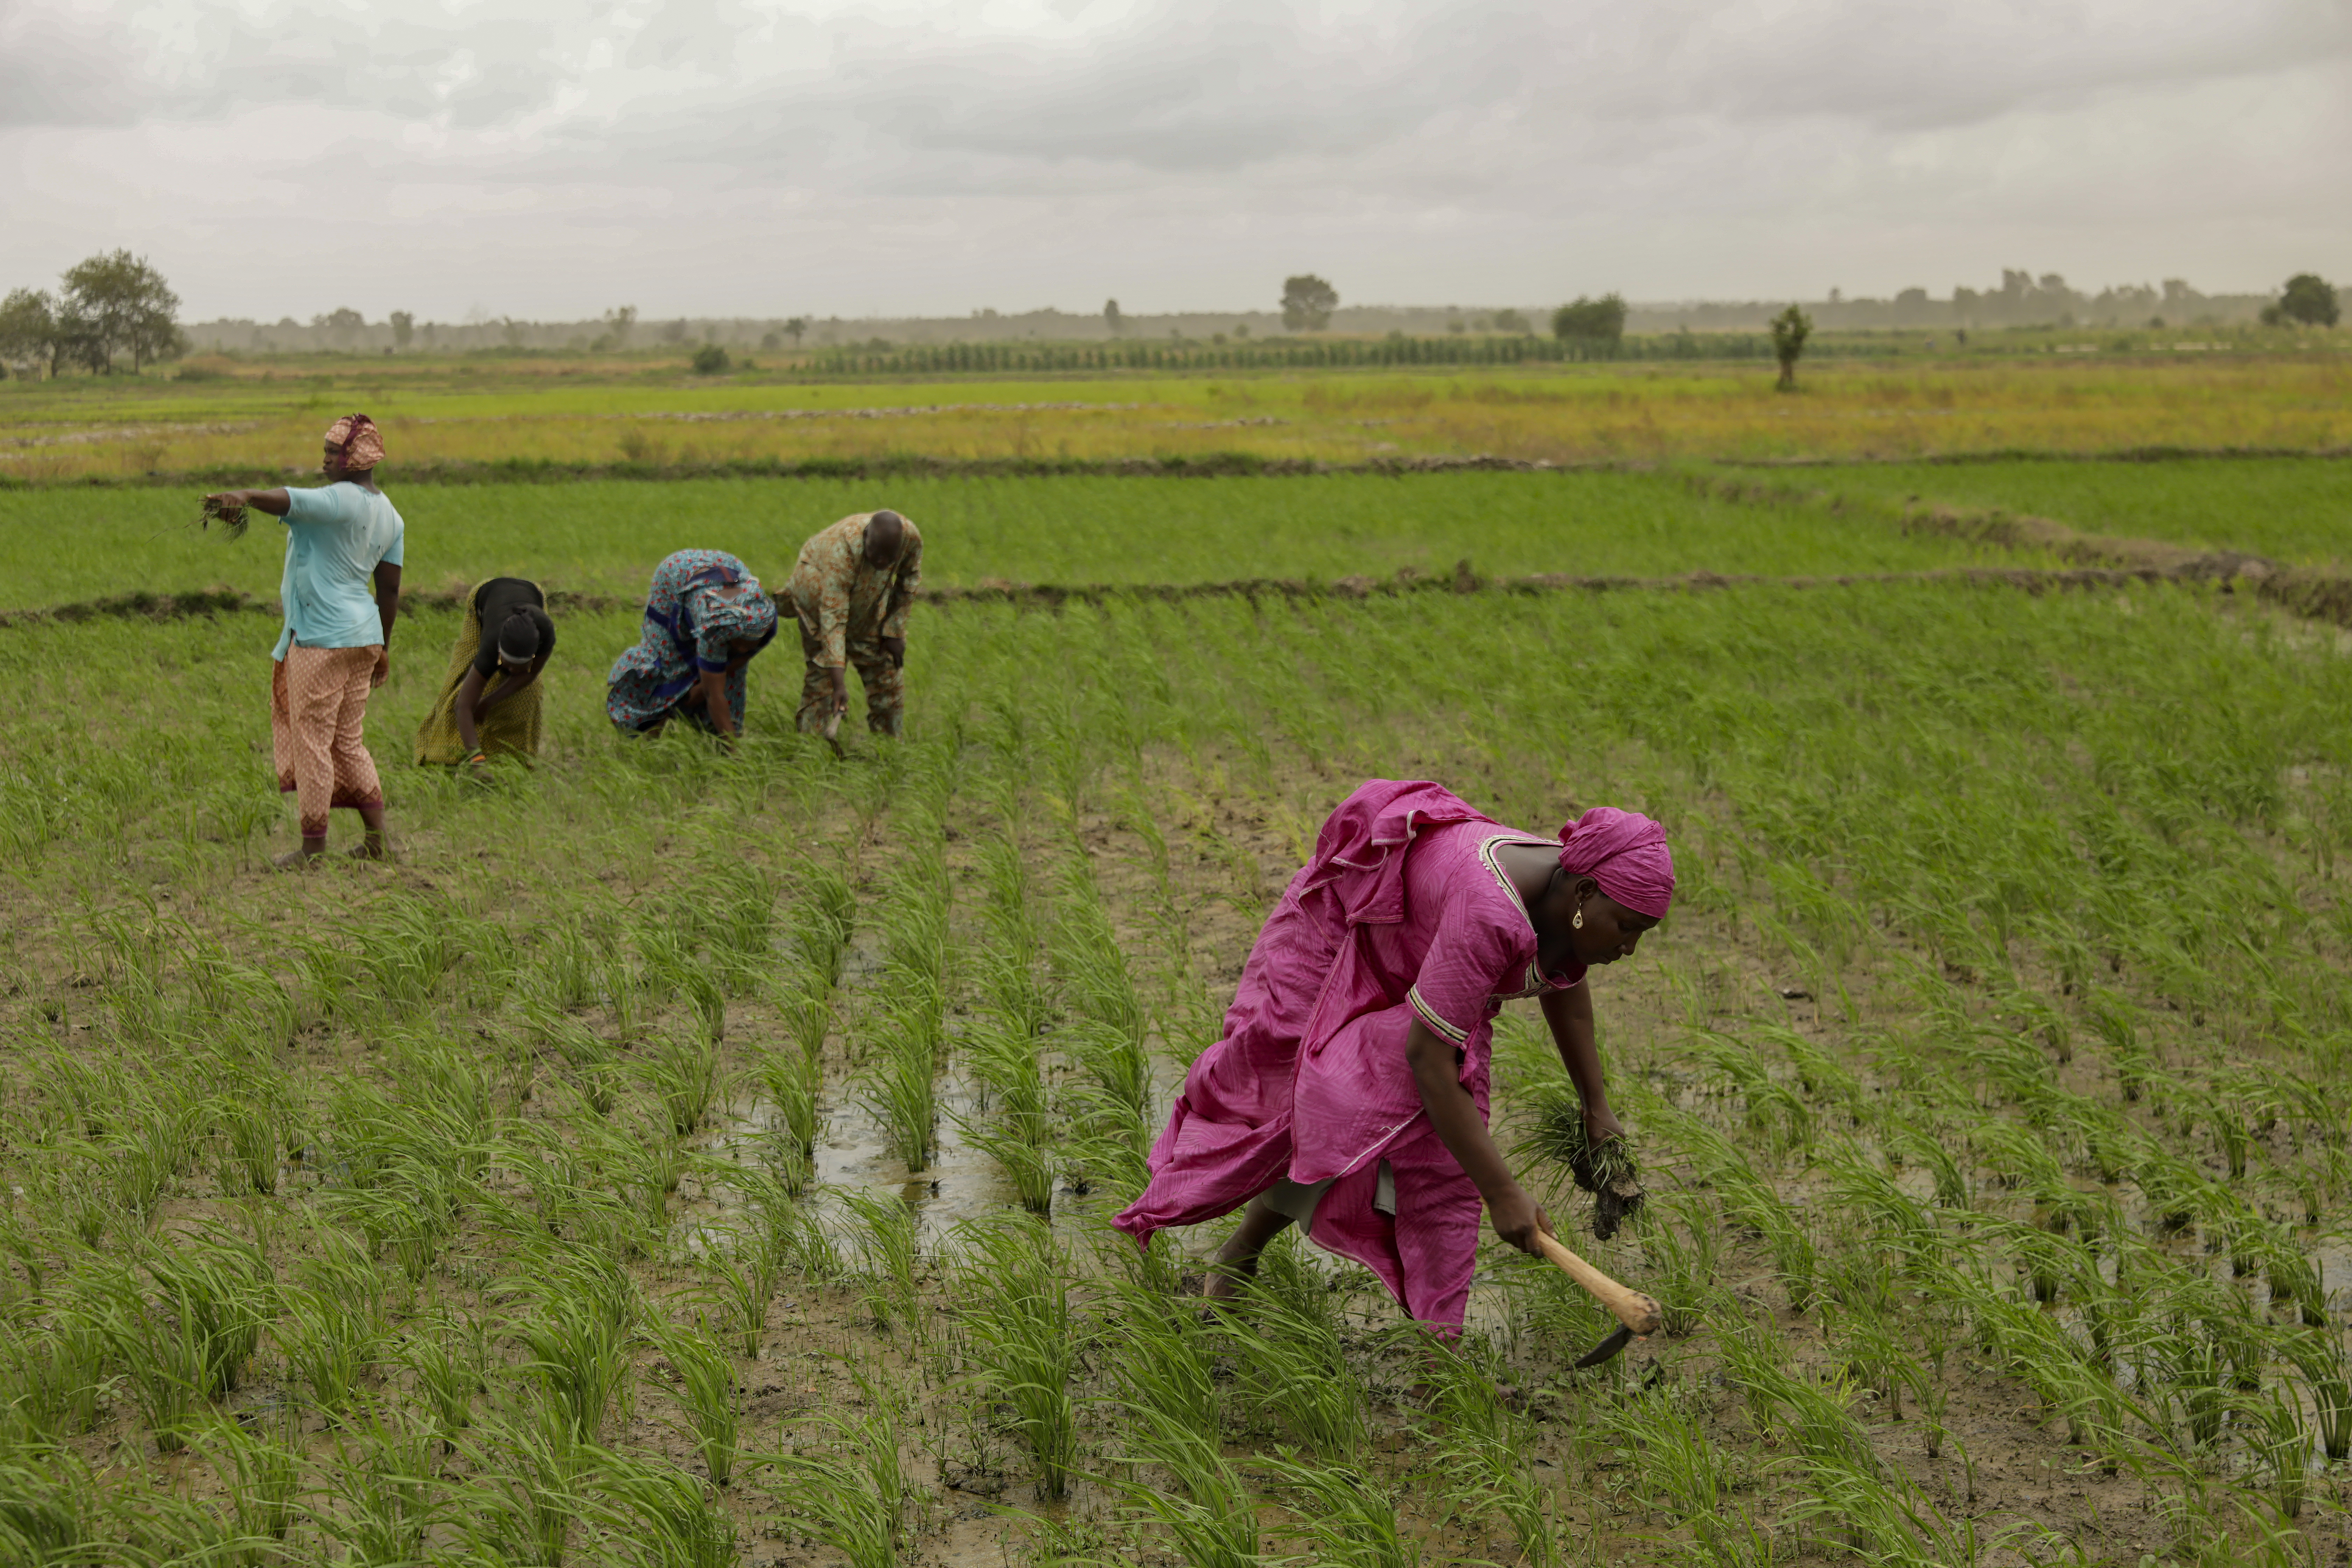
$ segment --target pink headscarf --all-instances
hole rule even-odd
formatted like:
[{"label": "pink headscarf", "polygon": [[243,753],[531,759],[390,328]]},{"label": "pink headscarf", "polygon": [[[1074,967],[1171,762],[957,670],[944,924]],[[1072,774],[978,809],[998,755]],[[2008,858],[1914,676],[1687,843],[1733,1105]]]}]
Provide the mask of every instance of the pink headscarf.
[{"label": "pink headscarf", "polygon": [[1645,815],[1606,806],[1591,808],[1561,829],[1560,866],[1572,876],[1591,876],[1604,895],[1629,910],[1659,919],[1667,913],[1675,882],[1673,862],[1662,826]]},{"label": "pink headscarf", "polygon": [[330,426],[325,437],[326,443],[341,449],[344,468],[355,471],[372,469],[384,459],[384,447],[381,431],[370,416],[364,414],[352,414],[341,417]]}]

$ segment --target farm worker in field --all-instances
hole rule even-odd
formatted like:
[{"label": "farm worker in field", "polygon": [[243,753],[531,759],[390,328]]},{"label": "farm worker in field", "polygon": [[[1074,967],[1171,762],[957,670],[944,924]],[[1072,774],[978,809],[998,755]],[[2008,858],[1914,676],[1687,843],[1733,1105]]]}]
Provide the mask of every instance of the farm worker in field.
[{"label": "farm worker in field", "polygon": [[1647,816],[1604,806],[1587,811],[1551,839],[1507,828],[1433,783],[1372,780],[1359,787],[1326,821],[1309,863],[1294,878],[1250,953],[1221,1039],[1197,1059],[1150,1157],[1148,1187],[1114,1222],[1146,1246],[1160,1228],[1198,1224],[1247,1205],[1244,1219],[1206,1281],[1212,1300],[1232,1296],[1274,1237],[1296,1221],[1316,1245],[1367,1266],[1413,1317],[1448,1338],[1459,1333],[1473,1272],[1482,1204],[1500,1237],[1530,1253],[1550,1221],[1507,1169],[1487,1130],[1491,1024],[1505,1000],[1537,997],[1581,1102],[1587,1139],[1595,1147],[1617,1137],[1595,1042],[1588,970],[1628,956],[1666,912],[1675,880],[1663,830]]},{"label": "farm worker in field", "polygon": [[498,576],[472,589],[440,696],[418,730],[415,761],[419,764],[465,765],[479,776],[493,756],[536,757],[541,741],[541,689],[538,681],[555,647],[555,630],[540,585],[526,579]]},{"label": "farm worker in field", "polygon": [[903,728],[903,670],[907,621],[920,580],[921,534],[903,515],[886,510],[846,517],[810,538],[799,552],[788,590],[799,624],[806,670],[797,723],[803,732],[829,734],[848,706],[845,665],[855,664],[867,701],[869,730],[896,737]]},{"label": "farm worker in field", "polygon": [[373,471],[385,456],[381,432],[368,415],[353,414],[336,420],[325,433],[322,489],[236,489],[205,497],[206,510],[240,520],[247,508],[283,519],[289,531],[280,592],[286,619],[273,652],[272,731],[274,757],[280,790],[297,795],[301,846],[276,861],[288,868],[324,855],[331,807],[356,809],[364,829],[354,857],[386,858],[383,798],[377,770],[363,741],[363,720],[370,691],[390,676],[388,644],[397,612],[405,528],[401,516],[374,482]]},{"label": "farm worker in field", "polygon": [[675,717],[730,742],[741,733],[748,695],[746,666],[777,635],[778,607],[738,557],[714,550],[682,550],[664,559],[653,574],[640,642],[618,656],[608,674],[607,716],[624,733],[657,733]]}]

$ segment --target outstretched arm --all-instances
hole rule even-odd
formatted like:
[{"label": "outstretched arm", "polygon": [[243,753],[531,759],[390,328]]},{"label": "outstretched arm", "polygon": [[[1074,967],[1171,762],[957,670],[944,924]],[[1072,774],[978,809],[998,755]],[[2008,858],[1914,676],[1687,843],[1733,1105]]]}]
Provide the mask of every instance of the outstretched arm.
[{"label": "outstretched arm", "polygon": [[1609,1106],[1602,1068],[1598,1050],[1589,981],[1565,990],[1545,990],[1539,1003],[1562,1061],[1581,1101],[1589,1142],[1596,1145],[1621,1136],[1623,1130]]},{"label": "outstretched arm", "polygon": [[1459,1081],[1454,1046],[1436,1036],[1418,1016],[1411,1023],[1404,1048],[1421,1099],[1442,1142],[1460,1163],[1479,1192],[1496,1233],[1512,1245],[1532,1254],[1538,1251],[1537,1233],[1552,1231],[1548,1216],[1508,1170],[1468,1089]]},{"label": "outstretched arm", "polygon": [[238,489],[209,494],[204,500],[219,507],[241,506],[280,517],[286,516],[291,508],[288,490],[282,487],[262,489]]}]

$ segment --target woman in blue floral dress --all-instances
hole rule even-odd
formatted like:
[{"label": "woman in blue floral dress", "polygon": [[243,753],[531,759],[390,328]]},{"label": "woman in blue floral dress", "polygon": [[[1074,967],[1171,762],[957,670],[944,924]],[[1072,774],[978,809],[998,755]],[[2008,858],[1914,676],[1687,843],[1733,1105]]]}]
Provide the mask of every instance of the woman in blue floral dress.
[{"label": "woman in blue floral dress", "polygon": [[740,734],[747,697],[746,666],[775,636],[779,623],[776,605],[739,559],[719,550],[682,550],[665,558],[653,575],[640,643],[618,656],[608,675],[607,717],[625,733],[656,733],[674,717],[727,739]]}]

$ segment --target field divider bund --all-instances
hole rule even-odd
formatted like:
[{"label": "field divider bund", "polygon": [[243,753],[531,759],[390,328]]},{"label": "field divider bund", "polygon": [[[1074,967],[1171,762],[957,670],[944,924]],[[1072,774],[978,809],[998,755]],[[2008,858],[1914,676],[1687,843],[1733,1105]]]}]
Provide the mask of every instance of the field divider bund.
[{"label": "field divider bund", "polygon": [[[1049,611],[1066,605],[1237,598],[1300,601],[1360,601],[1421,595],[1655,593],[1715,591],[1750,587],[1809,590],[1912,584],[2003,588],[2032,594],[2194,583],[2234,593],[2242,584],[2259,598],[2313,619],[2352,626],[2352,577],[2279,566],[2260,558],[2224,552],[2166,565],[2087,566],[2060,569],[1958,567],[1902,572],[1801,575],[1728,574],[1702,571],[1669,576],[1622,576],[1546,574],[1517,576],[1481,576],[1462,562],[1451,575],[1423,574],[1410,568],[1388,577],[1349,576],[1327,583],[1288,579],[1250,579],[1186,584],[1050,584],[984,580],[973,585],[925,588],[917,602],[943,609],[967,605],[1002,605]],[[178,594],[137,593],[41,608],[0,611],[0,628],[71,624],[104,618],[164,620],[222,615],[281,616],[279,602],[229,589]],[[640,598],[553,590],[547,593],[550,609],[597,614],[639,610]],[[403,609],[458,610],[464,605],[464,594],[419,591],[402,595]]]}]

